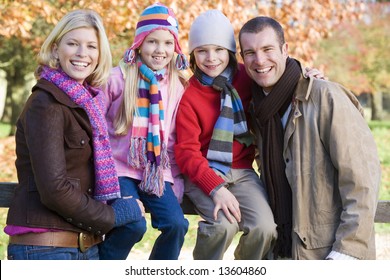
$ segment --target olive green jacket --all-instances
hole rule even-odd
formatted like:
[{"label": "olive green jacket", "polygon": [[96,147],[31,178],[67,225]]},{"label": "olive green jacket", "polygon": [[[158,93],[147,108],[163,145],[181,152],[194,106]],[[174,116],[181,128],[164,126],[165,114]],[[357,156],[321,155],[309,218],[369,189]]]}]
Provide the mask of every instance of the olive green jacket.
[{"label": "olive green jacket", "polygon": [[[381,175],[380,163],[375,142],[368,126],[363,116],[363,110],[355,96],[348,90],[339,84],[323,80],[308,78],[302,76],[296,90],[289,118],[285,128],[283,156],[286,164],[285,172],[292,190],[293,208],[293,243],[292,251],[293,259],[324,259],[332,250],[361,259],[375,259],[375,242],[374,221]],[[256,140],[260,158],[261,154],[262,141],[256,121],[254,121]]]}]

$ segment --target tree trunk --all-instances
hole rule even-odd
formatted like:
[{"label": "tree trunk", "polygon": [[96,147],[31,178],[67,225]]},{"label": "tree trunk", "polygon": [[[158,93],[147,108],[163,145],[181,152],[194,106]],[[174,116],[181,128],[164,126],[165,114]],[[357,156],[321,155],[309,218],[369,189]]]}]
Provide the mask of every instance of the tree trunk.
[{"label": "tree trunk", "polygon": [[6,91],[6,95],[4,109],[3,114],[1,120],[1,122],[8,124],[11,124],[12,114],[12,91],[11,86],[9,82],[7,82]]},{"label": "tree trunk", "polygon": [[6,73],[4,70],[0,69],[0,120],[2,119],[5,106],[5,104],[7,93],[6,95],[7,86]]},{"label": "tree trunk", "polygon": [[377,120],[379,121],[383,119],[383,93],[380,91],[376,91],[375,93],[371,94],[372,99],[371,106],[371,120]]},{"label": "tree trunk", "polygon": [[19,116],[23,109],[25,102],[31,91],[32,83],[34,80],[33,74],[29,74],[24,77],[19,75],[15,75],[8,79],[7,91],[7,95],[6,106],[3,118],[4,122],[11,124],[10,136],[14,135],[16,131],[16,122]]}]

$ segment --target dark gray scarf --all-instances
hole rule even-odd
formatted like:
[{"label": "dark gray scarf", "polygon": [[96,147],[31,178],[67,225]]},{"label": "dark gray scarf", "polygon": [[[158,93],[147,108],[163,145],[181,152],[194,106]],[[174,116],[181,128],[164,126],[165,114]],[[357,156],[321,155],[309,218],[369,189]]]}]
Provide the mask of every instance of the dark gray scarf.
[{"label": "dark gray scarf", "polygon": [[285,165],[283,157],[283,147],[284,131],[281,120],[282,117],[293,100],[294,92],[301,75],[301,70],[299,62],[289,57],[286,62],[286,67],[285,71],[268,96],[263,93],[263,89],[256,84],[253,91],[253,107],[255,122],[260,130],[263,141],[262,151],[263,160],[264,164],[262,177],[264,178],[270,201],[270,205],[277,225],[278,237],[274,250],[275,258],[279,257],[283,257],[287,258],[291,257],[292,211],[292,200],[291,189],[285,174]]}]

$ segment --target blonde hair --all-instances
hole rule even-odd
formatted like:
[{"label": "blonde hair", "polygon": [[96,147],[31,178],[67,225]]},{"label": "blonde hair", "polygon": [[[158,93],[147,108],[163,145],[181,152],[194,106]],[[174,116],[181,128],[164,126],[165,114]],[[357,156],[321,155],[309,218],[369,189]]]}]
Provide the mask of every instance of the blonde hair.
[{"label": "blonde hair", "polygon": [[[138,114],[138,109],[137,105],[138,93],[139,88],[138,87],[139,71],[136,64],[126,64],[122,59],[119,64],[125,79],[125,85],[123,95],[123,100],[115,118],[114,123],[115,133],[118,135],[126,135],[131,125],[133,120],[133,116]],[[175,97],[181,93],[176,91],[178,81],[184,85],[186,84],[186,77],[176,68],[175,63],[176,57],[174,56],[168,65],[168,98]]]},{"label": "blonde hair", "polygon": [[95,11],[86,9],[78,9],[70,12],[63,17],[57,24],[45,40],[38,55],[38,66],[35,72],[35,77],[39,80],[42,66],[47,66],[56,69],[59,67],[58,61],[53,54],[53,46],[59,44],[64,35],[73,30],[80,28],[92,28],[96,31],[99,43],[99,55],[98,64],[95,70],[86,78],[86,82],[92,86],[97,87],[102,86],[106,83],[109,76],[112,65],[112,57],[108,39],[100,16]]}]

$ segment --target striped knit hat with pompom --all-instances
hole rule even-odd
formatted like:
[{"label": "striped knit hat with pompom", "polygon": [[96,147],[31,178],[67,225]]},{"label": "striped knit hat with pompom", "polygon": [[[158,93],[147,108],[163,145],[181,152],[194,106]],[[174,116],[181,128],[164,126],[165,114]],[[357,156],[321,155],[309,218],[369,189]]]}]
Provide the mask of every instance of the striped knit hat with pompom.
[{"label": "striped knit hat with pompom", "polygon": [[141,45],[146,37],[151,33],[156,30],[166,30],[170,32],[174,37],[175,43],[175,51],[178,55],[176,62],[176,66],[179,70],[183,70],[188,68],[188,62],[179,45],[178,37],[179,25],[173,10],[167,7],[160,3],[156,3],[150,6],[149,6],[142,12],[139,20],[136,27],[135,36],[134,42],[130,48],[126,50],[124,57],[124,61],[127,63],[132,64],[136,62],[136,51]]}]

